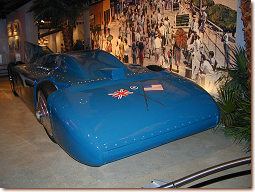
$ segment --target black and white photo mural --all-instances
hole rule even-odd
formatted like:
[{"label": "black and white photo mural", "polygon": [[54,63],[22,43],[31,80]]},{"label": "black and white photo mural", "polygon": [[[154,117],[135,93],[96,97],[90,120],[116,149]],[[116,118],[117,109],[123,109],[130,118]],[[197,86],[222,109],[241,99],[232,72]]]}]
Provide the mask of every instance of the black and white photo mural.
[{"label": "black and white photo mural", "polygon": [[219,0],[151,0],[147,1],[141,0],[131,1],[121,1],[113,6],[115,11],[111,19],[111,22],[100,28],[91,29],[91,49],[101,49],[109,52],[114,55],[126,64],[138,64],[156,70],[164,70],[173,72],[185,77],[193,81],[201,86],[213,95],[217,95],[217,90],[219,87],[218,79],[224,75],[219,68],[224,69],[231,67],[232,51],[234,49],[236,41],[236,23],[238,0],[231,0],[227,1]]}]

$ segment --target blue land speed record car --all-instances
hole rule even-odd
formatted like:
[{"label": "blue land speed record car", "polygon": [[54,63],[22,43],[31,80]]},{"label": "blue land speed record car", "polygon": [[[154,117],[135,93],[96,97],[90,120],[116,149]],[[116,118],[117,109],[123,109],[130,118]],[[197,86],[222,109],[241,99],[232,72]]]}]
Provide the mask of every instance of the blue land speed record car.
[{"label": "blue land speed record car", "polygon": [[219,121],[219,113],[216,103],[208,93],[196,84],[176,74],[164,72],[156,72],[137,65],[125,65],[109,53],[98,50],[84,51],[62,54],[46,54],[35,57],[25,64],[10,64],[8,68],[11,86],[14,94],[20,96],[36,116],[45,129],[50,139],[59,145],[72,157],[82,163],[92,166],[100,166],[110,162],[118,160],[190,135],[215,127]]}]

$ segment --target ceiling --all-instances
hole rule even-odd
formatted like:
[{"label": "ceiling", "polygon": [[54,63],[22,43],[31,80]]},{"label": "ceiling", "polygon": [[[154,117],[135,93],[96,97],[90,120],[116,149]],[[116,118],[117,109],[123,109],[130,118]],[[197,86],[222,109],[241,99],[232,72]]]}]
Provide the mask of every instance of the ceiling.
[{"label": "ceiling", "polygon": [[6,18],[6,14],[7,15],[21,6],[25,4],[31,0],[0,0],[0,18]]}]

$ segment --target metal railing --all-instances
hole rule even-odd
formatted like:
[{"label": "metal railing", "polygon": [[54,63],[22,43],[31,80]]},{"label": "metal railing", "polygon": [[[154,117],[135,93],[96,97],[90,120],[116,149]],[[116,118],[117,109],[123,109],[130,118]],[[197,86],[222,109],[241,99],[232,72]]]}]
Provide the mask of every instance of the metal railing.
[{"label": "metal railing", "polygon": [[180,187],[187,184],[202,178],[219,172],[232,168],[240,166],[251,163],[251,156],[247,157],[231,161],[218,165],[208,168],[198,172],[192,174],[182,178],[166,184],[159,187],[160,188],[175,188]]},{"label": "metal railing", "polygon": [[[205,48],[205,52],[208,56],[209,51],[214,51],[215,59],[216,57],[219,65],[218,67],[226,67],[225,56],[224,44],[225,43],[221,42],[222,36],[221,32],[218,32],[211,29],[209,25],[207,25],[204,33],[203,40],[202,39]],[[234,57],[232,51],[234,49],[235,45],[235,43],[231,42],[230,41],[228,45],[229,47],[229,57],[230,59],[234,59]],[[220,62],[221,61],[223,62]]]},{"label": "metal railing", "polygon": [[[204,31],[202,40],[205,48],[205,53],[208,57],[209,53],[209,51],[214,51],[214,54],[217,61],[219,65],[217,66],[220,67],[226,67],[225,57],[225,53],[224,46],[223,42],[221,42],[223,34],[223,29],[211,21],[207,19],[205,26],[205,33]],[[235,46],[235,43],[233,39],[234,38],[229,37],[229,39],[232,41],[229,41],[229,57],[233,59],[234,58],[231,49],[232,51]],[[194,9],[196,12],[200,12],[200,10],[199,8],[195,6]]]}]

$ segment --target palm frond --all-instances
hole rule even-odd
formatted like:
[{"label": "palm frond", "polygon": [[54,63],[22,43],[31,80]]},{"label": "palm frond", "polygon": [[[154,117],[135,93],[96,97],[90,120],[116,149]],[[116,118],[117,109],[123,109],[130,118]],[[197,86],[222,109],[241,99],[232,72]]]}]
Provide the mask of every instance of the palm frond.
[{"label": "palm frond", "polygon": [[240,143],[245,142],[246,144],[246,150],[250,152],[251,132],[251,89],[249,83],[248,84],[249,79],[247,63],[247,59],[243,48],[236,48],[232,50],[234,57],[231,69],[225,69],[224,75],[219,79],[220,87],[218,91],[219,96],[217,100],[217,103],[220,110],[220,121],[221,125],[223,125],[226,135],[233,137],[236,142]]}]

